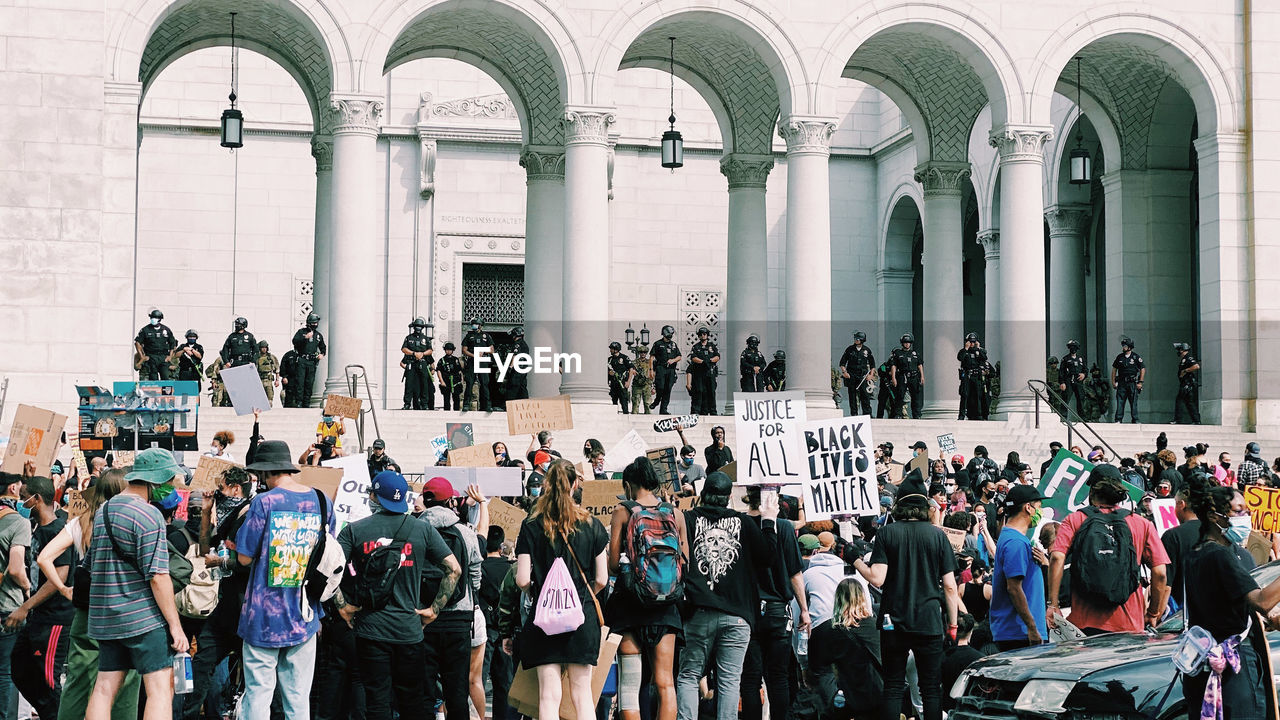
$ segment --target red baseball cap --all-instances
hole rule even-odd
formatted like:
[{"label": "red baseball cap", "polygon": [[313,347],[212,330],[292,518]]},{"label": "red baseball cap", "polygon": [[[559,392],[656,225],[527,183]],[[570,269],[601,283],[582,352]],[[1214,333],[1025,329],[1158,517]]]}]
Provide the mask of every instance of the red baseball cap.
[{"label": "red baseball cap", "polygon": [[432,478],[425,483],[422,494],[424,500],[435,501],[448,500],[459,495],[447,479],[438,476]]},{"label": "red baseball cap", "polygon": [[951,464],[958,464],[962,465],[965,463],[965,459],[963,455],[959,454],[954,454],[950,459]]},{"label": "red baseball cap", "polygon": [[548,463],[552,461],[552,456],[544,451],[540,450],[535,453],[534,460],[534,465],[539,466],[544,463]]}]

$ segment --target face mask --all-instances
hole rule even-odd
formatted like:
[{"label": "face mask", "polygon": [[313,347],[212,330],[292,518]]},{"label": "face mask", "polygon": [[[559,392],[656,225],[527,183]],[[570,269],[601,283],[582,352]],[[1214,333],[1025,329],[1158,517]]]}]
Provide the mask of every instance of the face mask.
[{"label": "face mask", "polygon": [[1042,519],[1042,509],[1038,508],[1033,515],[1031,521],[1031,526],[1033,529],[1038,526]]},{"label": "face mask", "polygon": [[1235,544],[1242,544],[1249,536],[1251,529],[1251,518],[1248,516],[1238,516],[1229,518],[1229,526],[1222,530],[1229,541]]},{"label": "face mask", "polygon": [[158,503],[162,502],[171,494],[176,494],[176,489],[171,481],[158,485],[153,485],[149,491],[149,501]]},{"label": "face mask", "polygon": [[192,345],[196,344],[196,338],[187,338],[187,343],[188,345]]},{"label": "face mask", "polygon": [[694,458],[682,458],[682,462],[685,467],[691,467],[694,462]]},{"label": "face mask", "polygon": [[1224,469],[1228,469],[1231,467],[1231,463],[1227,461],[1225,461],[1221,463],[1222,468]]},{"label": "face mask", "polygon": [[217,445],[212,445],[210,448],[210,453],[214,455],[218,455],[220,454],[220,450]]},{"label": "face mask", "polygon": [[151,318],[150,320],[150,324],[154,326],[159,325],[160,323],[160,319],[158,318]]},{"label": "face mask", "polygon": [[534,486],[530,488],[530,497],[536,498],[541,495],[542,489],[540,486]]}]

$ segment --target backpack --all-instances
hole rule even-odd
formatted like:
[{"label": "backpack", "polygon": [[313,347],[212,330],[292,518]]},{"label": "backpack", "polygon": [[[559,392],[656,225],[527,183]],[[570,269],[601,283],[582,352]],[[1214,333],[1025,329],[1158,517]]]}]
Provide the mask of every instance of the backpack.
[{"label": "backpack", "polygon": [[1125,519],[1130,513],[1119,509],[1106,514],[1093,506],[1081,510],[1086,518],[1072,539],[1070,553],[1072,591],[1096,605],[1115,606],[1123,604],[1137,589],[1139,584],[1138,561],[1131,531]]},{"label": "backpack", "polygon": [[[201,558],[200,545],[187,530],[183,528],[182,532],[190,542],[187,552],[182,558],[192,566],[186,586],[175,593],[175,603],[180,616],[196,619],[207,619],[219,603],[220,578],[213,577],[211,569],[202,564],[199,570],[194,570],[195,560]],[[175,555],[171,543],[171,573]]]},{"label": "backpack", "polygon": [[385,607],[391,600],[394,583],[401,566],[402,554],[406,539],[404,533],[409,516],[405,515],[400,526],[389,543],[377,547],[365,557],[356,574],[355,585],[350,601],[363,611],[375,612]]},{"label": "backpack", "polygon": [[346,566],[346,557],[340,545],[336,540],[329,537],[328,526],[328,499],[321,491],[315,490],[319,505],[321,520],[321,526],[318,540],[309,557],[303,583],[303,591],[301,601],[301,611],[304,622],[310,622],[314,612],[312,606],[329,599],[336,593]]},{"label": "backpack", "polygon": [[630,514],[622,539],[630,562],[628,572],[624,574],[624,587],[643,604],[649,606],[661,606],[673,604],[682,599],[684,592],[678,529],[673,506],[665,502],[652,507],[647,507],[634,502],[624,502]]},{"label": "backpack", "polygon": [[[462,573],[444,609],[454,608],[465,597],[470,584],[468,569],[468,557],[467,546],[457,524],[437,529],[439,533],[462,569]],[[444,566],[429,562],[423,567],[420,591],[420,601],[429,608],[437,596],[446,571]]]}]

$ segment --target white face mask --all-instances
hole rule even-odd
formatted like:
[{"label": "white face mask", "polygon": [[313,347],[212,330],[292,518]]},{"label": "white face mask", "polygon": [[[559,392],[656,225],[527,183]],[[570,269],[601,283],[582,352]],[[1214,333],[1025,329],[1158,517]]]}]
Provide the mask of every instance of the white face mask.
[{"label": "white face mask", "polygon": [[1251,529],[1251,516],[1234,516],[1229,518],[1229,525],[1223,532],[1231,542],[1238,544],[1242,544],[1249,536]]}]

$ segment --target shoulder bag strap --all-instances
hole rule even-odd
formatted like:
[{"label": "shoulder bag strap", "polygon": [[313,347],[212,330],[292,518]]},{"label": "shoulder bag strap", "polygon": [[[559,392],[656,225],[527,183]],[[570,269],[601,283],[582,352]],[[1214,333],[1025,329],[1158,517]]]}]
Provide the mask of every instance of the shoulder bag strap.
[{"label": "shoulder bag strap", "polygon": [[604,621],[602,612],[599,601],[592,586],[592,582],[587,578],[584,570],[580,562],[579,562],[567,536],[562,534],[565,544],[568,549],[575,564],[579,570],[596,610],[599,623],[601,627],[604,627]]},{"label": "shoulder bag strap", "polygon": [[109,503],[103,505],[104,528],[109,541],[118,557],[134,568],[139,574],[145,576],[138,562],[137,558],[127,555],[114,536],[109,516]]}]

